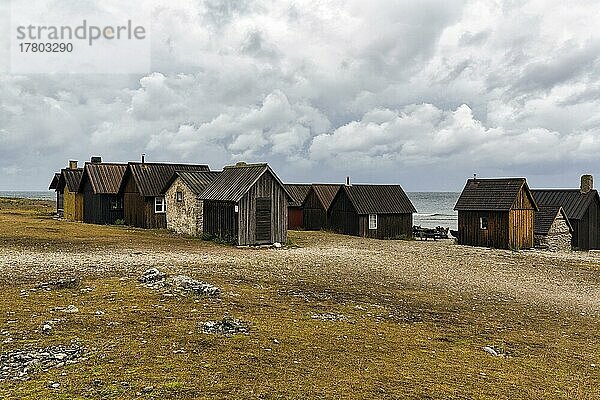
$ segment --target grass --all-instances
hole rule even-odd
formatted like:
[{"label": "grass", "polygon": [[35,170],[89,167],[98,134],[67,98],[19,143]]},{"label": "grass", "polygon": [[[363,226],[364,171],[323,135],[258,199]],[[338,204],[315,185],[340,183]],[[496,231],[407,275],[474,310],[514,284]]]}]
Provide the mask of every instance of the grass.
[{"label": "grass", "polygon": [[[272,268],[271,251],[239,249],[182,237],[161,231],[146,231],[54,221],[49,216],[51,208],[45,203],[0,201],[0,260],[3,249],[42,252],[49,248],[70,250],[92,246],[91,251],[113,251],[121,247],[223,253],[224,262],[210,269],[190,265],[190,273],[223,288],[220,298],[192,297],[168,297],[144,287],[131,276],[84,276],[79,288],[32,292],[25,298],[19,293],[36,285],[27,279],[3,282],[0,288],[0,331],[7,329],[15,341],[0,345],[2,352],[29,346],[38,347],[68,343],[75,338],[88,349],[88,361],[38,373],[28,382],[0,382],[0,398],[13,399],[43,398],[48,399],[130,399],[255,398],[259,399],[368,398],[545,398],[588,399],[600,397],[599,370],[590,367],[600,355],[598,318],[527,302],[508,301],[485,291],[481,296],[412,284],[384,285],[377,276],[365,276],[363,286],[343,274],[332,280],[331,274],[305,273],[286,265],[279,265],[278,273],[260,273]],[[202,334],[200,323],[221,318],[227,314],[251,323],[250,334],[227,337]],[[340,236],[322,233],[293,232],[290,240],[302,250],[341,240]],[[257,273],[248,274],[241,266],[228,265],[230,256],[250,255],[254,262],[245,267]],[[57,317],[65,319],[48,336],[38,332],[43,321]],[[480,349],[488,344],[508,355],[504,357],[490,357]],[[76,314],[61,314],[52,308],[74,304],[81,310]],[[323,321],[312,316],[324,313],[343,314],[341,321]],[[340,268],[324,258],[318,268]],[[62,383],[56,390],[46,388],[49,380]],[[142,391],[152,385],[151,393]]]}]

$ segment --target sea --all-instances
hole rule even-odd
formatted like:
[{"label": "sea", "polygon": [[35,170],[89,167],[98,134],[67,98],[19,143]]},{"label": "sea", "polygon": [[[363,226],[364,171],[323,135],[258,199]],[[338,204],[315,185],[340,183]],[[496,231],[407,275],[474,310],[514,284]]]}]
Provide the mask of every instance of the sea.
[{"label": "sea", "polygon": [[[408,192],[407,194],[418,212],[414,216],[413,221],[414,225],[433,228],[439,226],[448,227],[455,230],[457,229],[457,214],[453,208],[460,194],[457,192]],[[41,200],[54,200],[56,195],[54,191],[0,191],[0,197],[23,198]]]}]

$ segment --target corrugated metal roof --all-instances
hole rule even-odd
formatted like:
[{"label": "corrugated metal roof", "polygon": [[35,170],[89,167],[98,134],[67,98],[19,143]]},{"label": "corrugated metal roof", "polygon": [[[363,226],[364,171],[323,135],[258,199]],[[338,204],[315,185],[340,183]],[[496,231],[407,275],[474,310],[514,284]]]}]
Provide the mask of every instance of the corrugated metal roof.
[{"label": "corrugated metal roof", "polygon": [[78,168],[76,169],[62,169],[57,187],[58,190],[62,190],[66,186],[70,192],[76,192],[78,191],[83,174],[83,168]]},{"label": "corrugated metal roof", "polygon": [[223,171],[205,190],[200,196],[201,199],[208,200],[234,202],[238,202],[258,180],[264,173],[269,172],[279,183],[283,188],[290,200],[293,200],[282,182],[267,164],[244,164],[225,167]]},{"label": "corrugated metal roof", "polygon": [[309,192],[312,184],[285,184],[284,186],[293,199],[289,204],[290,207],[301,207]]},{"label": "corrugated metal roof", "polygon": [[61,175],[60,171],[59,173],[55,173],[51,182],[49,186],[49,190],[53,190],[57,189],[57,186]]},{"label": "corrugated metal roof", "polygon": [[564,217],[567,224],[572,231],[572,228],[569,222],[566,214],[560,205],[539,205],[538,208],[539,210],[535,212],[534,225],[534,233],[537,235],[548,235],[550,228],[560,213]]},{"label": "corrugated metal roof", "polygon": [[595,198],[600,200],[597,190],[594,189],[587,193],[581,193],[579,189],[536,189],[531,191],[538,205],[561,205],[569,219],[581,219],[594,199]]},{"label": "corrugated metal roof", "polygon": [[84,169],[84,175],[81,180],[80,189],[81,191],[81,186],[86,179],[88,179],[95,194],[109,194],[113,195],[118,193],[123,177],[127,168],[127,164],[107,163],[86,163]]},{"label": "corrugated metal roof", "polygon": [[209,165],[179,164],[157,163],[129,163],[128,170],[132,175],[142,196],[147,197],[155,197],[161,195],[165,186],[172,177],[176,171],[209,171]]},{"label": "corrugated metal roof", "polygon": [[325,210],[329,210],[330,206],[339,190],[342,185],[340,184],[313,184],[312,187],[317,197]]},{"label": "corrugated metal roof", "polygon": [[345,191],[358,214],[398,214],[413,213],[417,211],[400,185],[351,185],[349,186],[343,185],[341,189]]},{"label": "corrugated metal roof", "polygon": [[525,178],[509,178],[481,179],[469,179],[466,184],[454,208],[456,210],[461,211],[509,211],[512,207],[521,189],[524,185],[528,193],[529,191]]},{"label": "corrugated metal roof", "polygon": [[218,177],[221,172],[219,171],[176,171],[173,176],[165,186],[165,187],[161,193],[165,193],[171,186],[178,176],[189,187],[191,191],[197,195],[201,194],[212,181]]}]

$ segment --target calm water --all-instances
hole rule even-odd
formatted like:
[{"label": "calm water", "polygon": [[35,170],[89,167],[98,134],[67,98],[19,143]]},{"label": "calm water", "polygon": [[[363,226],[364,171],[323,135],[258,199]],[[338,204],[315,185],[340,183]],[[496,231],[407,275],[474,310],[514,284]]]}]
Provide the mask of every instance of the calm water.
[{"label": "calm water", "polygon": [[23,198],[39,200],[56,200],[56,193],[53,191],[0,191],[0,197],[17,198]]},{"label": "calm water", "polygon": [[457,212],[453,211],[454,206],[460,195],[458,192],[408,192],[407,194],[418,212],[414,217],[414,224],[424,227],[432,227],[441,226],[456,230],[458,225],[457,218]]},{"label": "calm water", "polygon": [[[461,193],[447,192],[409,192],[407,194],[418,211],[414,216],[414,224],[429,227],[443,226],[452,229],[457,229],[457,213],[452,210],[460,194]],[[17,191],[0,191],[0,197],[25,198],[31,199],[54,200],[56,195],[54,191],[33,191],[29,192]]]}]

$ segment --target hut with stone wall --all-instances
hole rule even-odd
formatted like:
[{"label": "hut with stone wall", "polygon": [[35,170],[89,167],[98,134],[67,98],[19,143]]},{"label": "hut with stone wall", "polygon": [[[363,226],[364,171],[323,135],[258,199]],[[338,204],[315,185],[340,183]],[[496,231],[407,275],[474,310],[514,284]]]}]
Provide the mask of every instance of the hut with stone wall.
[{"label": "hut with stone wall", "polygon": [[193,236],[201,236],[203,232],[203,201],[199,198],[206,188],[220,173],[219,171],[176,171],[165,187],[162,192],[165,194],[167,228],[177,233]]},{"label": "hut with stone wall", "polygon": [[561,206],[553,205],[539,205],[538,209],[535,213],[534,226],[534,242],[536,248],[545,249],[553,251],[566,251],[571,250],[572,233],[573,229],[565,212]]}]

